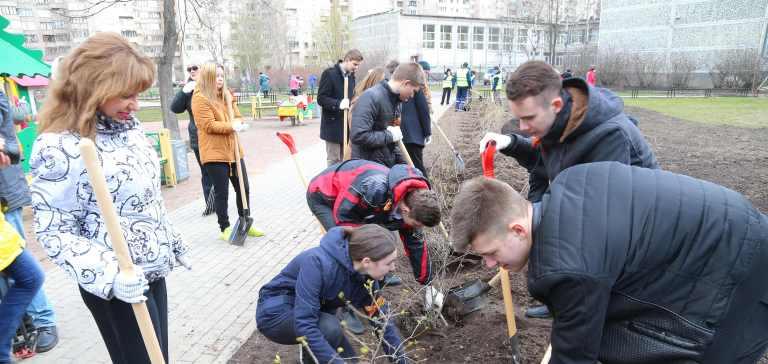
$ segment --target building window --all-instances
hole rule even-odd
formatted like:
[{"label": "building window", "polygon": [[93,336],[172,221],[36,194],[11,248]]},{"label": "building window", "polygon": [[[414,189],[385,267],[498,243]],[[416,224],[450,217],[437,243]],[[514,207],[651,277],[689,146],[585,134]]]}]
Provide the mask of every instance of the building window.
[{"label": "building window", "polygon": [[435,24],[423,24],[423,47],[429,49],[435,49]]},{"label": "building window", "polygon": [[510,52],[513,50],[514,34],[514,30],[511,28],[504,28],[503,35],[503,49]]},{"label": "building window", "polygon": [[526,51],[526,49],[528,42],[528,29],[519,29],[518,32],[518,49],[521,51]]},{"label": "building window", "polygon": [[584,30],[582,29],[578,30],[577,30],[572,33],[572,42],[577,43],[583,43],[584,41]]},{"label": "building window", "polygon": [[460,49],[468,49],[469,35],[469,27],[467,26],[457,26],[458,39],[458,43],[457,48]]},{"label": "building window", "polygon": [[52,30],[53,28],[53,22],[41,22],[40,24],[40,28],[43,30]]},{"label": "building window", "polygon": [[452,26],[450,25],[441,25],[440,27],[441,33],[440,44],[440,48],[445,49],[451,49],[452,47]]},{"label": "building window", "polygon": [[122,30],[121,33],[121,35],[127,38],[137,37],[138,35],[138,33],[134,30]]},{"label": "building window", "polygon": [[49,4],[49,0],[35,0],[34,3],[36,5],[42,6],[47,5]]},{"label": "building window", "polygon": [[38,42],[38,35],[36,34],[25,34],[25,41],[30,43],[34,43]]},{"label": "building window", "polygon": [[0,15],[16,15],[17,13],[17,8],[10,6],[0,6]]},{"label": "building window", "polygon": [[493,27],[489,27],[488,38],[488,49],[491,50],[499,50],[500,30],[499,28]]},{"label": "building window", "polygon": [[484,37],[484,27],[479,27],[475,26],[474,28],[473,26],[473,49],[477,50],[481,50],[483,49]]},{"label": "building window", "polygon": [[31,17],[33,16],[33,12],[31,8],[17,8],[16,11],[18,16],[23,17]]},{"label": "building window", "polygon": [[598,39],[598,29],[592,28],[589,31],[589,37],[588,41],[589,43],[596,42]]},{"label": "building window", "polygon": [[562,45],[567,45],[568,41],[567,33],[565,31],[561,31],[560,33],[559,31],[559,37],[558,42]]}]

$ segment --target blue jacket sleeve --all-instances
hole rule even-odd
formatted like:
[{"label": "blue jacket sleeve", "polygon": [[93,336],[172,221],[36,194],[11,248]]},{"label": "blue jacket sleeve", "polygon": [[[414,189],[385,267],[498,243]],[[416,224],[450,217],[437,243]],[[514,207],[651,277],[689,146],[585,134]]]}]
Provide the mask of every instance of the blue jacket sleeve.
[{"label": "blue jacket sleeve", "polygon": [[426,97],[423,92],[418,92],[415,97],[416,107],[419,117],[422,132],[425,138],[431,136],[431,125],[430,120],[429,107],[427,102]]},{"label": "blue jacket sleeve", "polygon": [[323,283],[322,276],[322,264],[318,257],[311,257],[307,263],[302,266],[297,278],[296,285],[296,294],[294,310],[295,329],[298,337],[305,337],[312,352],[321,363],[343,364],[344,362],[338,355],[336,351],[328,342],[324,337],[318,325],[320,317],[320,297]]}]

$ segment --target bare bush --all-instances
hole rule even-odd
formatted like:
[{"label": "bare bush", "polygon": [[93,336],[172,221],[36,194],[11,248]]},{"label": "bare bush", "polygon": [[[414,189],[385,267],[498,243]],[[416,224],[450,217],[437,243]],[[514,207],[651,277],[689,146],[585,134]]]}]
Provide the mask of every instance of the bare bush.
[{"label": "bare bush", "polygon": [[761,80],[758,80],[763,70],[763,61],[758,53],[756,49],[745,49],[725,52],[713,67],[710,73],[713,83],[716,88],[756,88]]},{"label": "bare bush", "polygon": [[599,81],[601,85],[614,88],[623,87],[626,80],[627,65],[629,57],[625,51],[611,47],[600,53],[598,59],[598,67]]},{"label": "bare bush", "polygon": [[633,86],[645,89],[656,88],[654,87],[660,86],[661,73],[663,70],[664,61],[658,54],[650,54],[640,55],[638,54],[628,58],[627,67],[628,73],[628,83]]},{"label": "bare bush", "polygon": [[697,67],[694,60],[682,54],[676,54],[671,56],[668,72],[668,80],[672,87],[684,88],[688,87],[694,71]]}]

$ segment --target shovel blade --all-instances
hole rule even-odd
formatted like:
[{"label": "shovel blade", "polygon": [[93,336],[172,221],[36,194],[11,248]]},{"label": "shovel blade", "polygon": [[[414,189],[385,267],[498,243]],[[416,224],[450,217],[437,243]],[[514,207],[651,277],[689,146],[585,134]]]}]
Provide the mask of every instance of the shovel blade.
[{"label": "shovel blade", "polygon": [[510,337],[509,336],[509,341],[510,349],[512,356],[512,364],[522,364],[523,362],[522,355],[520,351],[520,345],[519,336],[516,334]]},{"label": "shovel blade", "polygon": [[253,219],[249,216],[240,216],[235,224],[229,237],[229,243],[233,245],[243,246],[249,230],[253,223]]}]

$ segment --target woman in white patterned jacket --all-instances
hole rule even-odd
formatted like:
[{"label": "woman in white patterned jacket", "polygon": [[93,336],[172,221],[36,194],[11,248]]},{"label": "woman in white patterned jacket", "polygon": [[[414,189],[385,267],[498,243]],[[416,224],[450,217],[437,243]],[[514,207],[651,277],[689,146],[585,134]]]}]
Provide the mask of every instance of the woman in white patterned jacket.
[{"label": "woman in white patterned jacket", "polygon": [[[33,181],[31,185],[37,237],[51,259],[77,281],[82,298],[95,320],[113,363],[150,363],[130,303],[146,301],[166,362],[168,357],[167,299],[165,278],[177,263],[189,268],[185,257],[187,247],[168,219],[161,195],[159,161],[134,114],[138,109],[137,95],[152,85],[155,75],[153,62],[134,48],[123,38],[113,33],[97,33],[71,52],[59,63],[47,98],[39,116],[39,136],[34,145],[31,158]],[[89,138],[94,141],[133,261],[138,269],[134,277],[124,278],[120,275],[117,261],[106,234],[105,222],[101,215],[78,148],[81,138]]]}]

